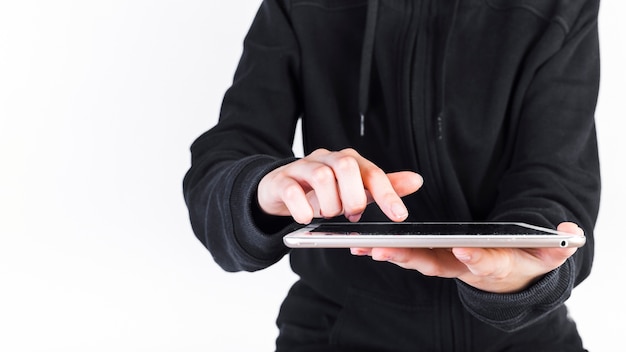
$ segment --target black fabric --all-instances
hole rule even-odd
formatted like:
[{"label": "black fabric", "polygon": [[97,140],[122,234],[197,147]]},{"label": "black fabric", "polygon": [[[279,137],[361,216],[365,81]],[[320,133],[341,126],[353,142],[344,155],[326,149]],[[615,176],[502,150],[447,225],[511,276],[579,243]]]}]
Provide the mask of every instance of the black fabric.
[{"label": "black fabric", "polygon": [[[376,327],[378,319],[392,325],[430,324],[437,330],[417,350],[474,351],[487,338],[500,335],[500,350],[514,350],[512,342],[537,350],[581,350],[580,341],[563,305],[575,287],[589,275],[593,260],[593,232],[600,200],[600,178],[594,118],[599,83],[598,0],[418,0],[379,0],[376,13],[364,137],[360,134],[359,89],[368,4],[366,0],[264,0],[244,42],[244,50],[232,85],[224,97],[219,123],[196,140],[191,147],[192,165],[182,185],[195,234],[225,270],[260,270],[276,262],[289,251],[282,245],[282,235],[297,225],[288,218],[262,215],[255,200],[257,183],[269,170],[293,160],[292,146],[296,122],[301,118],[305,154],[322,147],[333,151],[351,147],[387,171],[414,170],[424,176],[424,186],[415,194],[404,198],[412,221],[520,221],[553,228],[565,220],[579,224],[587,236],[587,244],[563,265],[520,294],[496,295],[471,288],[453,280],[433,278],[389,264],[352,256],[347,250],[291,250],[291,266],[314,295],[304,295],[296,305],[291,292],[281,312],[280,322],[304,317],[320,304],[336,308],[327,316],[333,317],[358,299],[375,314],[357,314],[365,326]],[[392,346],[399,340],[410,350],[416,342],[401,329],[381,330],[381,344]],[[433,311],[391,315],[377,308],[408,303],[413,307],[432,306]],[[361,221],[385,220],[376,206],[370,206]],[[547,326],[560,343],[577,347],[554,349],[554,341],[543,338]],[[348,346],[359,333],[347,332],[345,342]],[[285,327],[279,341],[293,337]],[[327,332],[336,328],[329,317]]]},{"label": "black fabric", "polygon": [[[507,333],[489,326],[470,315],[458,301],[451,299],[438,302],[433,298],[429,300],[398,297],[391,301],[378,295],[358,290],[352,290],[347,294],[344,304],[340,305],[318,293],[301,281],[293,286],[281,308],[277,322],[280,332],[276,345],[278,352],[335,351],[392,352],[433,351],[526,352],[530,351],[547,352],[584,352],[575,324],[568,318],[565,306],[559,306],[555,311],[531,328],[524,328],[515,333]],[[450,298],[449,293],[454,293],[454,285],[448,280],[436,280],[433,290]],[[443,316],[451,318],[445,327],[440,324]],[[455,337],[446,331],[451,327],[458,329]]]}]

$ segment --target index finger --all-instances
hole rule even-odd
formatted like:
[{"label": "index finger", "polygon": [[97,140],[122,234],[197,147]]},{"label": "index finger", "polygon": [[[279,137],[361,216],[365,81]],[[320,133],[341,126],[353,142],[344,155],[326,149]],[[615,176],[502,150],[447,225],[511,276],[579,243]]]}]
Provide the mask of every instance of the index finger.
[{"label": "index finger", "polygon": [[390,220],[397,222],[404,221],[408,216],[408,210],[399,196],[394,189],[389,179],[384,171],[370,161],[358,155],[356,158],[359,166],[364,187],[368,190],[371,195],[373,200]]}]

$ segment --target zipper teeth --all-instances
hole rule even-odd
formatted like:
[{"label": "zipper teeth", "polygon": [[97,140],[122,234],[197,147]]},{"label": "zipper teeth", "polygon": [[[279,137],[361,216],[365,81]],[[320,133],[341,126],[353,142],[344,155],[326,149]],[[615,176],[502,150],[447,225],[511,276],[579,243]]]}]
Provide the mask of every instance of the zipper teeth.
[{"label": "zipper teeth", "polygon": [[[422,30],[422,25],[421,21],[424,4],[423,0],[422,2],[412,8],[411,17],[411,25],[408,30],[414,30],[414,36],[412,37],[411,44],[408,80],[409,94],[408,117],[411,128],[410,130],[411,140],[415,154],[417,168],[422,167],[421,162],[420,153],[422,153],[416,132],[418,127],[416,118],[417,110],[417,103],[416,98],[418,91],[416,86],[419,81],[418,77],[419,71],[418,63],[419,59],[418,54],[420,50],[421,39],[420,34]],[[425,189],[429,199],[433,200],[429,191]],[[426,172],[426,170],[419,170],[422,174]]]},{"label": "zipper teeth", "polygon": [[[429,25],[425,20],[428,7],[432,2],[422,1],[412,13],[412,23],[417,22],[416,26],[409,29],[415,30],[415,34],[411,50],[411,60],[409,64],[409,107],[408,116],[411,128],[411,139],[416,157],[416,164],[419,168],[425,162],[429,169],[418,170],[423,174],[427,175],[430,186],[422,190],[425,194],[429,202],[434,208],[434,212],[439,217],[446,214],[445,198],[442,193],[441,182],[442,183],[440,165],[436,156],[440,137],[442,137],[443,117],[439,115],[427,115],[428,103],[427,97],[433,99],[427,95],[428,84],[433,82],[427,75],[427,65],[432,65],[432,48],[427,47],[429,43],[425,33],[425,26]],[[424,57],[420,59],[420,55],[422,48]],[[422,123],[418,125],[420,114]],[[422,85],[418,91],[420,81]],[[432,109],[431,113],[436,110]],[[422,143],[418,143],[423,139]]]},{"label": "zipper teeth", "polygon": [[[409,2],[409,21],[407,30],[407,34],[405,37],[406,45],[408,50],[405,51],[409,53],[409,58],[406,66],[407,76],[406,74],[408,92],[406,112],[406,118],[410,127],[409,131],[409,143],[411,144],[411,148],[414,152],[415,158],[415,164],[418,170],[420,166],[419,159],[417,152],[417,142],[414,131],[416,127],[413,115],[414,104],[413,101],[414,90],[413,81],[413,77],[415,69],[414,64],[416,59],[417,35],[418,30],[415,30],[415,36],[411,41],[411,34],[415,20],[414,19],[414,13],[415,11],[413,2]],[[400,76],[402,77],[402,72]]]}]

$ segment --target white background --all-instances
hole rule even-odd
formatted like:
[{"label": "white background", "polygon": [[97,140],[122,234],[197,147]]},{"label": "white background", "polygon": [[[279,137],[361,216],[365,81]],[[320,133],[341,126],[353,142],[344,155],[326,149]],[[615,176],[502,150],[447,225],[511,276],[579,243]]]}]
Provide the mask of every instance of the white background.
[{"label": "white background", "polygon": [[[230,82],[241,51],[241,43],[261,0],[213,1],[184,0],[72,1],[0,0],[0,351],[272,351],[277,331],[273,323],[281,301],[296,276],[289,271],[286,259],[261,273],[223,273],[191,232],[181,192],[182,178],[189,165],[189,144],[216,121],[222,96]],[[626,5],[622,0],[604,0],[601,11],[602,85],[597,117],[604,182],[602,206],[597,229],[597,255],[592,276],[577,289],[568,304],[590,351],[617,351],[623,344],[625,307],[618,287],[624,266],[621,256],[626,244],[620,221],[625,188],[623,121],[626,116],[624,92],[626,58],[623,21]]]}]

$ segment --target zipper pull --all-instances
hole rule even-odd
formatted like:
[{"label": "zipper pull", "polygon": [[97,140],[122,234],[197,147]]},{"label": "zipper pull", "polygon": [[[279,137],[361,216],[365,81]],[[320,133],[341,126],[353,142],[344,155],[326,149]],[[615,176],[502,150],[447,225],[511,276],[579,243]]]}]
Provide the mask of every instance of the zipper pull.
[{"label": "zipper pull", "polygon": [[437,139],[439,140],[443,140],[443,112],[442,113],[441,111],[437,117]]},{"label": "zipper pull", "polygon": [[364,113],[361,113],[360,116],[360,136],[363,137],[365,132],[365,117]]}]

